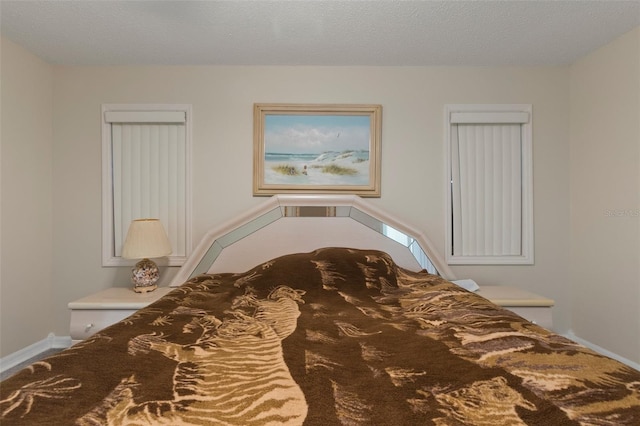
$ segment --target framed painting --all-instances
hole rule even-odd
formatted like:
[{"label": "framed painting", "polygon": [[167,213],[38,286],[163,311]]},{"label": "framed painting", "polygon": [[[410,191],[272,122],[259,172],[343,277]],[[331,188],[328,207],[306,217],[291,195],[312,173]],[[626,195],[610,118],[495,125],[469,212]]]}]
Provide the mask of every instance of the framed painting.
[{"label": "framed painting", "polygon": [[334,193],[355,194],[365,197],[380,197],[381,139],[381,105],[301,104],[254,104],[254,174],[253,187],[254,195],[270,195],[280,193]]}]

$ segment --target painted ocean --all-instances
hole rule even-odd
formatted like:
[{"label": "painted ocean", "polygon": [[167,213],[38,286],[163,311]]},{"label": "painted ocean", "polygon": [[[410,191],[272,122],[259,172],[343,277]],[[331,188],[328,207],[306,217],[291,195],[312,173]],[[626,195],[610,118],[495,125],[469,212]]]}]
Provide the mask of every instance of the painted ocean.
[{"label": "painted ocean", "polygon": [[369,185],[369,150],[347,150],[345,151],[329,151],[321,153],[265,153],[264,174],[264,184],[309,185]]}]

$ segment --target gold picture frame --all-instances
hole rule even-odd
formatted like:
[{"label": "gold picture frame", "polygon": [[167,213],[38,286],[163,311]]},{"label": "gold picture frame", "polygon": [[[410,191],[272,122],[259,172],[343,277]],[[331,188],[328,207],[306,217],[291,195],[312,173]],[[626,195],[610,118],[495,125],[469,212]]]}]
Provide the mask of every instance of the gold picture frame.
[{"label": "gold picture frame", "polygon": [[254,104],[254,147],[253,194],[259,196],[286,193],[331,193],[356,194],[365,197],[380,197],[381,165],[381,129],[382,105],[328,104]]}]

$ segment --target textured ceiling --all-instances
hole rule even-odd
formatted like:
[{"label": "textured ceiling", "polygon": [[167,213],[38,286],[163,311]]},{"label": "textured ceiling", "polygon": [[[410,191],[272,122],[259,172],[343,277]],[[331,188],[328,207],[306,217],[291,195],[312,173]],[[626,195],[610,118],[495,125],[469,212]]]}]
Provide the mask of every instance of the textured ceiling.
[{"label": "textured ceiling", "polygon": [[291,1],[59,1],[0,1],[1,34],[53,64],[80,65],[133,65],[137,64],[196,65],[206,64],[219,65],[504,65],[519,66],[567,64],[640,25],[640,1],[591,0],[485,1],[345,1],[323,0]]}]

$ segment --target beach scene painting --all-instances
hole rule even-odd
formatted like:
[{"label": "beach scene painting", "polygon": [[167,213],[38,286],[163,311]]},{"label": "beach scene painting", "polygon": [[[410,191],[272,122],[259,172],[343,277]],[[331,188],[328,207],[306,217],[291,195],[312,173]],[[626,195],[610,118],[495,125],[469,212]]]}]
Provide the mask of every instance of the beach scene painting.
[{"label": "beach scene painting", "polygon": [[259,163],[257,168],[258,178],[256,183],[259,194],[261,189],[267,193],[292,192],[343,192],[368,194],[375,190],[378,179],[377,167],[379,166],[379,116],[373,111],[355,111],[334,106],[331,110],[296,109],[290,106],[283,111],[262,113],[257,124],[259,129],[256,159]]}]

